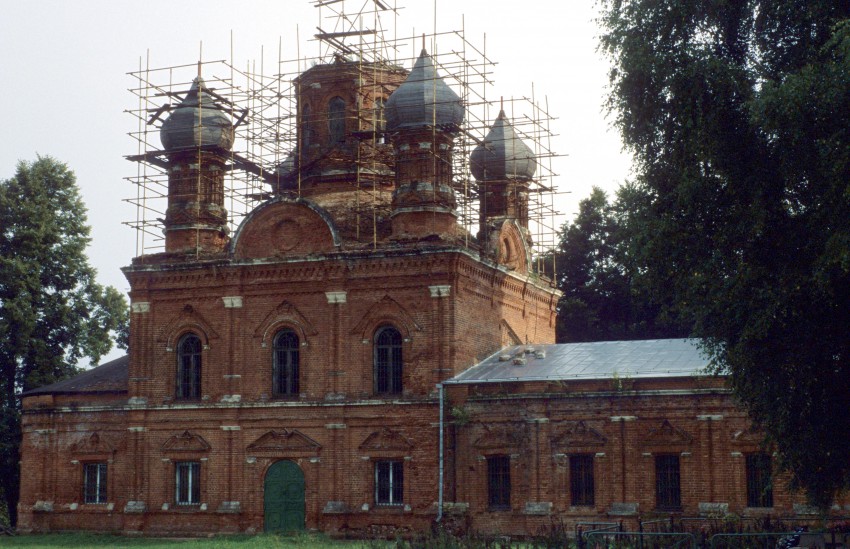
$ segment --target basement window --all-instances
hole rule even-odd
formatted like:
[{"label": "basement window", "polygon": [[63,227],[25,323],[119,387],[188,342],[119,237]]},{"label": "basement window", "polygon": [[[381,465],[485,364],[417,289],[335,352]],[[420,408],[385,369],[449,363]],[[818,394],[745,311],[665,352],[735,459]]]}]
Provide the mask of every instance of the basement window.
[{"label": "basement window", "polygon": [[175,462],[175,500],[176,504],[181,506],[198,505],[200,502],[200,462],[191,461],[193,462]]},{"label": "basement window", "polygon": [[107,462],[98,462],[96,463],[87,463],[83,465],[84,481],[83,500],[85,504],[103,504],[107,503],[107,494],[106,490],[107,484]]},{"label": "basement window", "polygon": [[375,501],[376,505],[403,505],[403,461],[395,460],[375,461]]}]

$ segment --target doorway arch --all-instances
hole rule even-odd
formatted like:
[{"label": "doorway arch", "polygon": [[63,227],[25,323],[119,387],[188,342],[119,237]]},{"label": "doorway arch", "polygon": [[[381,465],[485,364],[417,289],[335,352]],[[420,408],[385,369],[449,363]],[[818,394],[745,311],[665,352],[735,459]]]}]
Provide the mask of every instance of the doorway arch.
[{"label": "doorway arch", "polygon": [[303,471],[294,461],[282,460],[276,462],[270,466],[266,473],[264,483],[264,531],[269,532],[288,532],[305,529],[305,485]]}]

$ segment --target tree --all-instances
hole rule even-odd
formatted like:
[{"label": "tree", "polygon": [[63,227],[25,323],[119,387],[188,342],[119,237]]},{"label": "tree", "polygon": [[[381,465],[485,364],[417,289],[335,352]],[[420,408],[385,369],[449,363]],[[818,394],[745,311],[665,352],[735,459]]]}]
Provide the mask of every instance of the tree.
[{"label": "tree", "polygon": [[636,188],[643,196],[629,244],[651,287],[682,316],[691,319],[717,371],[727,373],[734,391],[778,453],[778,466],[791,475],[792,487],[804,489],[812,503],[826,509],[837,493],[850,485],[850,418],[847,407],[850,368],[850,138],[850,3],[846,0],[744,0],[602,0],[602,47],[614,62],[608,106],[636,163]]},{"label": "tree", "polygon": [[32,163],[20,162],[13,178],[0,182],[0,392],[2,403],[0,422],[0,488],[11,523],[15,523],[19,481],[20,393],[61,379],[77,372],[77,366],[85,356],[95,362],[111,348],[110,332],[122,330],[128,319],[126,300],[116,289],[97,285],[94,270],[89,264],[84,250],[90,241],[85,209],[78,192],[74,174],[63,164],[49,157],[40,157]]},{"label": "tree", "polygon": [[609,203],[607,195],[599,188],[594,187],[590,196],[579,203],[579,211],[572,223],[565,224],[560,234],[560,241],[557,253],[558,285],[563,294],[558,307],[557,338],[558,342],[599,341],[678,337],[686,336],[689,331],[669,320],[642,285],[628,247],[632,202],[636,197],[630,185],[620,189],[614,204]]}]

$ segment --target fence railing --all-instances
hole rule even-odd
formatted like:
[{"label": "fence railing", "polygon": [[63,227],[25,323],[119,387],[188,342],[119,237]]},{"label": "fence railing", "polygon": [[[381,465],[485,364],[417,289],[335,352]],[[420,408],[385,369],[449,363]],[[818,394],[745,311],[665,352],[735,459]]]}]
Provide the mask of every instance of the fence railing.
[{"label": "fence railing", "polygon": [[586,545],[587,549],[633,548],[650,549],[694,549],[697,545],[696,538],[692,533],[684,532],[662,532],[590,531],[586,533]]},{"label": "fence railing", "polygon": [[[841,532],[847,525],[841,523],[841,519],[824,522],[793,517],[775,519],[765,518],[746,518],[670,517],[662,519],[643,521],[638,518],[636,531],[624,531],[622,522],[580,522],[575,524],[575,538],[577,549],[615,548],[646,549],[790,549],[795,546],[809,549],[850,549],[850,533]],[[830,530],[830,523],[838,529]]]}]

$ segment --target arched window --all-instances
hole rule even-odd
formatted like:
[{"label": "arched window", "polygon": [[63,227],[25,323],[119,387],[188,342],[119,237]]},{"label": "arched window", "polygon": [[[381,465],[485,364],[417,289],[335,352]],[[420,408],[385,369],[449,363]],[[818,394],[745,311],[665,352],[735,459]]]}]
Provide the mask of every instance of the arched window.
[{"label": "arched window", "polygon": [[191,399],[200,398],[201,394],[201,366],[202,362],[201,353],[202,346],[200,338],[194,334],[189,333],[183,336],[178,343],[177,354],[177,370],[176,397],[179,398]]},{"label": "arched window", "polygon": [[293,330],[285,329],[277,333],[274,340],[273,391],[274,396],[289,396],[298,395],[299,391],[299,338]]},{"label": "arched window", "polygon": [[328,104],[328,123],[330,142],[334,143],[343,141],[345,134],[345,102],[341,97],[337,96],[331,99]]},{"label": "arched window", "polygon": [[374,341],[374,353],[373,360],[375,393],[402,393],[402,337],[398,330],[391,326],[382,326],[375,332]]},{"label": "arched window", "polygon": [[311,145],[313,140],[312,113],[309,105],[305,105],[302,109],[301,114],[301,139],[303,147],[306,150]]},{"label": "arched window", "polygon": [[376,135],[376,143],[385,143],[384,132],[386,127],[385,112],[385,108],[386,98],[379,97],[374,100],[373,113],[373,125]]}]

